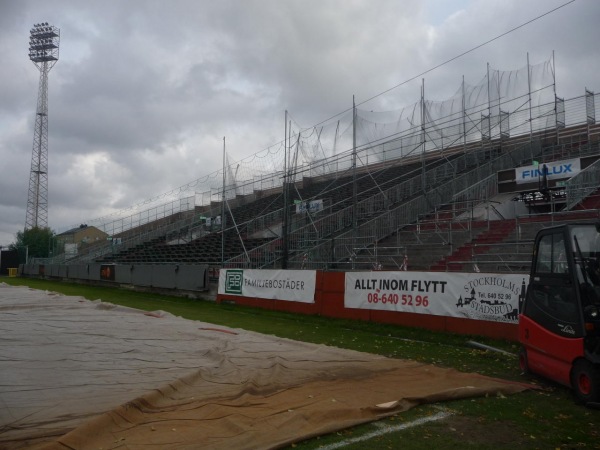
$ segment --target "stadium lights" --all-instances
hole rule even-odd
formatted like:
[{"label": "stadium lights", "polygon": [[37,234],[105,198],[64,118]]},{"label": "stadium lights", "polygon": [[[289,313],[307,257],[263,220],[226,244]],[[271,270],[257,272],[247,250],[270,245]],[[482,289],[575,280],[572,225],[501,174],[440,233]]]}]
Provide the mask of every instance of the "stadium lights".
[{"label": "stadium lights", "polygon": [[58,29],[45,22],[34,24],[34,26],[30,31],[29,58],[36,65],[50,62],[55,63],[58,59],[59,41],[60,37]]},{"label": "stadium lights", "polygon": [[29,57],[38,69],[40,73],[40,78],[34,135],[34,139],[27,205],[27,210],[25,224],[25,230],[38,227],[42,228],[47,227],[48,217],[48,84],[48,73],[58,60],[59,52],[60,30],[46,22],[34,24],[30,32]]}]

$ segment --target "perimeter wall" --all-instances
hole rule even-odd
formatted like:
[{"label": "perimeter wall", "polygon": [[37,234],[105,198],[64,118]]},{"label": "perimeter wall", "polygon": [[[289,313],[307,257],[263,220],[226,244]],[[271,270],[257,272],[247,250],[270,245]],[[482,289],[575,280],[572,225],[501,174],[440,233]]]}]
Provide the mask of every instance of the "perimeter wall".
[{"label": "perimeter wall", "polygon": [[[518,341],[516,309],[520,300],[516,294],[509,301],[497,301],[500,290],[506,292],[506,286],[501,286],[511,274],[470,274],[419,272],[335,272],[300,270],[252,270],[226,269],[220,271],[218,292],[216,296],[217,303],[225,302],[271,310],[414,327],[438,331]],[[156,288],[164,290],[205,291],[209,289],[209,269],[203,266],[163,265],[112,265],[89,264],[85,265],[20,265],[19,275],[60,279],[71,281],[85,281],[145,288]],[[241,284],[249,279],[297,283],[305,283],[309,287],[304,292],[296,288],[292,293],[279,289],[270,289],[256,285],[244,295],[225,293],[225,280],[228,273],[237,277]],[[395,295],[394,301],[382,301],[383,292],[375,287],[377,280],[408,280],[403,294]],[[451,288],[443,293],[432,291],[430,296],[419,285],[433,282],[446,284]],[[473,283],[474,277],[489,280],[505,278],[501,283],[490,283],[491,288],[480,283]],[[405,295],[416,301],[410,306],[403,306]],[[513,294],[520,288],[514,280],[510,282]],[[524,295],[526,276],[517,276],[523,278],[520,296]],[[497,309],[495,313],[480,313],[482,308]],[[456,317],[467,312],[475,317]],[[412,309],[420,312],[410,312],[405,309]],[[365,299],[361,304],[360,295]]]},{"label": "perimeter wall", "polygon": [[196,265],[166,265],[132,264],[125,265],[111,264],[92,264],[67,265],[51,264],[44,265],[36,264],[19,265],[19,275],[24,276],[48,278],[80,282],[89,282],[120,286],[127,285],[134,287],[159,289],[164,290],[178,290],[186,292],[208,291],[208,267]]},{"label": "perimeter wall", "polygon": [[[518,341],[516,316],[512,321],[493,321],[468,318],[386,310],[351,308],[346,306],[346,272],[332,272],[316,271],[314,302],[294,301],[225,294],[222,287],[224,275],[221,276],[219,291],[217,295],[217,302],[231,302],[237,304],[272,310],[303,314],[318,315],[335,318],[367,321],[413,327],[423,328],[431,330],[481,336]],[[372,272],[376,274],[384,274],[387,272]],[[401,272],[406,275],[414,272]]]}]

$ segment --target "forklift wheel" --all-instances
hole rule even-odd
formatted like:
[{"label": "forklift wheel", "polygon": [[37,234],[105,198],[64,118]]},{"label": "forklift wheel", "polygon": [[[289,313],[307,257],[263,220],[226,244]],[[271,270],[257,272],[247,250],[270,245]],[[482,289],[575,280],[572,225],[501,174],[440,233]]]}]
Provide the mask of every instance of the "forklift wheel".
[{"label": "forklift wheel", "polygon": [[519,366],[523,374],[529,374],[530,372],[528,364],[527,352],[525,348],[523,347],[522,346],[519,352]]},{"label": "forklift wheel", "polygon": [[571,383],[577,398],[585,404],[590,403],[595,403],[600,402],[600,370],[590,362],[584,359],[579,359],[573,366],[571,374]]}]

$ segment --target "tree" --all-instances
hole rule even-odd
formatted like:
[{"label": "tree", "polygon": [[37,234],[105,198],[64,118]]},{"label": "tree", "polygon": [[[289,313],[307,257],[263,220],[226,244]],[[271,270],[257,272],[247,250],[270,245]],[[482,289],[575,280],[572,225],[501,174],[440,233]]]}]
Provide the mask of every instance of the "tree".
[{"label": "tree", "polygon": [[25,260],[25,250],[26,248],[29,257],[47,258],[49,255],[51,241],[54,237],[54,233],[49,227],[43,228],[35,227],[33,228],[24,230],[16,233],[16,243],[10,245],[10,250],[19,250],[20,259]]}]

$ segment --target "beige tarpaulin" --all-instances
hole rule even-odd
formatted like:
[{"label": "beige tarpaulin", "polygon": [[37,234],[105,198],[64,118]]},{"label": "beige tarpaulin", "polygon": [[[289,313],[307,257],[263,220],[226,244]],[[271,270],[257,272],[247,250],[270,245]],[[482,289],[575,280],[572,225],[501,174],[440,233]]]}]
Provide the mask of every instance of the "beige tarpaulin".
[{"label": "beige tarpaulin", "polygon": [[520,385],[404,360],[396,360],[369,354],[288,340],[184,319],[160,312],[150,314],[101,302],[0,284],[0,448],[104,449],[115,448],[208,449],[277,448],[303,439],[386,416],[422,403],[464,397],[516,392],[525,389]]}]

